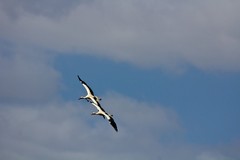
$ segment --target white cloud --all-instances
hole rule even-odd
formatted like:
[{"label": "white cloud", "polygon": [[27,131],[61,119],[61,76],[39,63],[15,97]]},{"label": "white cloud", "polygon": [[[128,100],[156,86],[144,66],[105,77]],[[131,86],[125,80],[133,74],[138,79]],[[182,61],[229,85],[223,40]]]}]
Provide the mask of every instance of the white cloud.
[{"label": "white cloud", "polygon": [[[157,134],[160,136],[163,132],[171,130],[171,131],[176,130],[182,130],[182,129],[179,125],[179,121],[175,112],[166,108],[161,107],[155,104],[150,104],[142,102],[139,102],[133,99],[126,97],[123,96],[113,92],[109,92],[106,96],[106,98],[104,96],[103,98],[102,104],[104,105],[106,109],[110,109],[114,112],[115,112],[121,116],[124,116],[119,120],[121,121],[122,120],[123,125],[129,129],[130,129],[132,134],[134,135],[140,132],[151,132],[151,134]],[[103,100],[107,98],[107,103]],[[155,132],[151,131],[155,130]]]},{"label": "white cloud", "polygon": [[22,12],[25,11],[33,14],[54,17],[56,18],[57,17],[68,13],[69,11],[80,3],[85,2],[85,3],[88,1],[84,0],[67,0],[69,1],[63,0],[46,0],[38,1],[24,0],[20,1],[16,0],[1,0],[1,9],[5,11],[9,17],[13,18],[19,18],[20,15],[21,17]]},{"label": "white cloud", "polygon": [[53,68],[51,67],[50,60],[46,55],[34,53],[34,51],[30,51],[24,50],[18,48],[16,52],[13,48],[13,50],[6,51],[0,54],[0,77],[1,81],[0,86],[1,90],[0,91],[0,98],[1,102],[6,102],[19,103],[23,102],[27,103],[38,102],[45,102],[52,99],[57,95],[57,91],[59,90],[60,86],[59,80],[60,76],[58,72]]},{"label": "white cloud", "polygon": [[[187,0],[179,2],[174,0],[170,1],[159,1],[151,0],[147,2],[131,0],[125,1],[114,1],[104,0],[102,1],[92,1],[88,3],[81,3],[77,6],[69,5],[66,7],[68,11],[57,18],[43,14],[36,14],[30,10],[34,10],[34,4],[24,8],[20,14],[18,19],[14,20],[9,19],[7,12],[2,10],[0,18],[2,22],[0,34],[7,40],[15,43],[41,47],[65,52],[86,53],[109,58],[119,61],[124,61],[144,67],[158,67],[174,69],[187,65],[191,65],[204,70],[215,70],[240,71],[240,66],[239,62],[240,58],[240,38],[239,31],[240,23],[238,19],[240,2],[232,0],[228,1],[220,0],[214,0],[210,2],[206,0],[193,2]],[[49,4],[44,2],[40,6],[49,8]],[[15,4],[9,5],[10,10]],[[61,1],[61,4],[65,4],[65,1]],[[74,0],[71,4],[76,4]]]},{"label": "white cloud", "polygon": [[[147,155],[139,153],[147,148],[145,153],[152,152],[148,147],[148,145],[153,145],[157,147],[158,143],[153,140],[157,137],[149,136],[150,132],[144,132],[144,129],[152,130],[155,128],[146,125],[154,125],[147,122],[140,124],[139,123],[126,125],[130,119],[135,120],[128,114],[121,114],[126,112],[123,110],[119,109],[120,113],[121,117],[117,118],[117,112],[116,115],[116,121],[119,126],[119,133],[116,133],[107,122],[100,117],[91,117],[90,115],[91,105],[82,103],[76,104],[70,103],[61,105],[57,103],[43,106],[27,107],[29,106],[1,106],[1,141],[1,148],[4,148],[1,154],[3,159],[20,159],[21,157],[25,159],[67,159],[71,158],[75,159],[79,158],[94,159],[98,156],[100,160],[109,157],[120,156],[129,159],[130,157],[143,159],[143,155],[146,159]],[[133,104],[124,103],[127,104],[136,109],[136,107],[143,109],[142,114],[146,111],[154,113],[150,108],[148,109],[141,105]],[[142,128],[143,132],[132,132],[131,128],[138,128]],[[169,116],[160,109],[156,113],[160,113],[165,116]],[[154,121],[156,129],[157,130],[162,127],[157,125],[159,122]],[[152,148],[156,153],[150,157],[153,157],[157,155],[156,149]],[[147,121],[150,115],[146,115],[145,118]],[[142,119],[140,116],[135,119]],[[133,110],[128,111],[133,114]],[[156,115],[154,119],[159,119]]]},{"label": "white cloud", "polygon": [[197,160],[234,160],[231,158],[229,158],[225,156],[220,154],[221,153],[214,153],[205,152],[201,153],[197,158]]},{"label": "white cloud", "polygon": [[[0,105],[0,159],[9,160],[21,159],[28,160],[34,159],[39,160],[43,159],[48,160],[83,159],[92,160],[96,158],[100,160],[107,159],[137,159],[142,160],[146,159],[167,160],[183,160],[187,159],[206,160],[205,152],[195,146],[191,146],[173,136],[182,134],[182,128],[177,119],[177,115],[172,111],[163,107],[143,102],[139,102],[133,99],[114,93],[109,93],[103,97],[103,106],[108,112],[112,113],[119,128],[118,134],[113,130],[106,120],[101,117],[95,117],[90,115],[91,111],[96,109],[85,101],[59,103],[61,102],[56,102],[40,105]],[[164,134],[171,134],[175,132],[175,135],[169,136],[167,141],[160,140]],[[208,152],[210,155],[214,153]]]},{"label": "white cloud", "polygon": [[[5,160],[18,159],[60,159],[104,159],[108,158],[121,159],[123,158],[128,159],[136,158],[141,159],[149,158],[156,159],[162,151],[158,150],[163,147],[159,144],[160,140],[158,138],[162,133],[166,132],[170,133],[177,130],[178,122],[171,119],[175,117],[162,107],[154,108],[148,107],[146,103],[142,104],[129,98],[115,94],[114,97],[105,96],[104,101],[108,103],[114,100],[115,104],[113,109],[115,120],[120,130],[117,134],[103,117],[95,117],[90,115],[91,111],[96,109],[84,101],[76,103],[66,103],[62,104],[58,103],[30,106],[26,105],[22,106],[16,105],[0,106],[0,125],[1,129],[0,138],[0,158]],[[128,114],[124,108],[119,108],[119,103],[124,102],[130,109]],[[137,109],[139,111],[138,116],[132,117]],[[140,120],[144,114],[145,122]],[[160,115],[166,118],[157,117]],[[107,106],[106,109],[110,110]],[[135,129],[139,132],[134,131]]]}]

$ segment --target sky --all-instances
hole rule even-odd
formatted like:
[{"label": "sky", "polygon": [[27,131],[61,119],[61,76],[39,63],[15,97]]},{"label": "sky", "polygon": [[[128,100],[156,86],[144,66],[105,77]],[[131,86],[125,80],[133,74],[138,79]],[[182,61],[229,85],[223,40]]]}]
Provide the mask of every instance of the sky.
[{"label": "sky", "polygon": [[[240,160],[240,129],[239,125],[240,119],[240,24],[239,13],[240,1],[232,0],[198,0],[194,1],[184,0],[124,0],[120,1],[112,0],[44,0],[40,1],[22,0],[0,0],[0,142],[0,159],[9,160],[77,160],[81,159],[90,160],[122,159],[129,160]],[[115,132],[105,119],[90,114],[96,110],[90,103],[77,99],[87,93],[77,78],[78,74],[94,91],[96,95],[102,98],[101,104],[106,111],[112,115],[117,124],[119,132]]]}]

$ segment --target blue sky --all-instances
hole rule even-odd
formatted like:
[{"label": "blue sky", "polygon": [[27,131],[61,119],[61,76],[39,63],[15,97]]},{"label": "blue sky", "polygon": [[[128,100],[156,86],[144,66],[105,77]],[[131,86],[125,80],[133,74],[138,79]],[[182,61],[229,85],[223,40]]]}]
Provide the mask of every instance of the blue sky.
[{"label": "blue sky", "polygon": [[62,71],[62,77],[73,77],[73,79],[64,78],[63,80],[66,88],[61,93],[63,98],[67,100],[75,100],[77,95],[81,94],[84,90],[81,85],[79,85],[76,76],[78,74],[89,82],[99,94],[103,94],[108,91],[114,91],[141,101],[145,101],[162,104],[174,110],[178,113],[183,124],[186,130],[185,137],[187,141],[206,144],[216,144],[233,140],[239,138],[240,129],[237,122],[240,120],[238,115],[240,110],[239,106],[240,102],[239,96],[240,94],[240,78],[239,74],[231,73],[206,73],[193,68],[181,74],[177,75],[173,73],[168,73],[154,69],[140,69],[124,63],[118,63],[107,60],[85,56],[60,56],[56,62],[56,68]]},{"label": "blue sky", "polygon": [[[239,30],[240,22],[238,18],[240,3],[236,1],[213,0],[209,1],[202,0],[191,2],[187,0],[180,1],[174,0],[148,1],[148,3],[142,0],[114,1],[59,0],[34,1],[1,0],[0,5],[0,121],[0,159],[9,160],[18,159],[33,160],[99,159],[108,159],[195,160],[239,160],[240,136],[239,118],[240,108],[240,40]],[[118,126],[119,132],[115,132],[105,119],[89,115],[96,109],[85,101],[78,101],[78,97],[87,93],[77,78],[77,74],[89,84],[97,95],[102,98],[101,103],[105,110],[113,115]]]}]

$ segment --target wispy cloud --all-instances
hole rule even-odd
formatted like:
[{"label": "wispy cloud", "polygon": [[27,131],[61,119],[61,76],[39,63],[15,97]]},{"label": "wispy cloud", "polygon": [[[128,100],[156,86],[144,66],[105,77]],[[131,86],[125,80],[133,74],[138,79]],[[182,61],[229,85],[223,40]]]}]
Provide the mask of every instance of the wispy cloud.
[{"label": "wispy cloud", "polygon": [[[91,116],[90,111],[96,109],[86,102],[67,102],[63,103],[55,102],[49,103],[42,105],[0,105],[0,126],[1,130],[0,137],[0,157],[7,160],[16,159],[24,159],[28,160],[33,159],[52,159],[56,159],[60,160],[67,159],[87,159],[92,160],[97,158],[100,159],[112,158],[117,159],[144,159],[181,160],[185,159],[208,160],[204,157],[220,157],[209,150],[203,150],[196,146],[189,145],[181,139],[174,137],[182,132],[182,127],[179,123],[176,113],[164,107],[158,106],[157,108],[145,102],[140,102],[130,98],[114,93],[110,93],[103,97],[104,106],[107,111],[112,113],[119,127],[119,132],[117,133],[112,129],[108,122],[100,117]],[[164,134],[170,134],[167,141],[162,140]],[[228,158],[224,154],[219,156]],[[111,107],[107,106],[111,103]]]},{"label": "wispy cloud", "polygon": [[[56,17],[45,14],[44,9],[38,10],[36,6],[49,10],[49,4],[59,4],[54,1],[42,2],[37,4],[26,2],[17,5],[21,10],[18,14],[18,19],[12,20],[9,16],[8,10],[16,10],[15,2],[7,5],[7,9],[1,9],[1,33],[2,38],[18,44],[40,47],[68,53],[73,51],[80,54],[85,53],[92,54],[109,58],[119,61],[125,61],[143,67],[157,67],[174,69],[188,65],[194,66],[200,69],[207,70],[216,70],[239,71],[240,67],[239,63],[240,55],[240,41],[238,29],[240,24],[238,20],[239,10],[240,5],[238,1],[198,1],[190,2],[186,0],[181,2],[175,1],[156,1],[152,0],[147,3],[144,1],[136,1],[132,0],[119,2],[106,0],[102,1],[91,1],[87,3],[84,1],[73,1],[69,2],[62,0],[60,10],[55,11],[60,16]],[[60,12],[65,9],[68,12]],[[1,4],[5,4],[5,0]],[[37,10],[40,13],[36,14]]]},{"label": "wispy cloud", "polygon": [[[119,126],[120,132],[116,133],[111,127],[106,120],[102,119],[102,117],[91,117],[90,113],[91,109],[95,109],[89,104],[83,102],[81,103],[68,103],[62,104],[58,103],[48,104],[40,106],[1,106],[1,120],[0,122],[2,131],[0,136],[1,158],[6,159],[18,159],[22,158],[26,159],[72,159],[80,158],[93,159],[97,157],[100,159],[106,159],[106,157],[125,158],[138,158],[142,159],[150,156],[153,158],[158,156],[158,147],[160,147],[156,138],[159,133],[164,132],[165,129],[172,126],[162,127],[162,123],[168,123],[165,121],[173,121],[167,117],[164,122],[161,122],[161,117],[158,121],[147,120],[151,118],[149,113],[153,114],[154,119],[158,119],[159,114],[168,117],[169,115],[160,109],[148,108],[144,105],[136,103],[128,103],[131,99],[126,99],[125,104],[132,108],[127,115],[123,109],[118,109],[119,113],[115,113],[115,119]],[[137,114],[144,115],[144,112],[150,112],[145,115],[146,123],[133,123],[142,118],[138,115],[133,119],[132,116],[137,108],[141,112]],[[115,95],[114,99],[117,105],[117,96]],[[137,132],[133,132],[134,128],[139,128]],[[120,101],[124,100],[124,98],[120,97]],[[108,101],[106,97],[104,101]],[[121,116],[121,120],[117,117]],[[128,120],[133,120],[132,122]]]},{"label": "wispy cloud", "polygon": [[[21,49],[17,49],[18,51],[13,50],[13,52],[1,55],[0,56],[0,77],[1,81],[0,86],[1,90],[0,91],[0,98],[1,102],[19,103],[26,102],[30,103],[34,102],[36,103],[49,101],[55,97],[60,87],[60,76],[59,72],[54,69],[49,63],[49,58],[41,54],[37,54],[32,51],[28,52],[27,53],[25,48],[23,52]],[[18,54],[10,54],[16,51]]]}]

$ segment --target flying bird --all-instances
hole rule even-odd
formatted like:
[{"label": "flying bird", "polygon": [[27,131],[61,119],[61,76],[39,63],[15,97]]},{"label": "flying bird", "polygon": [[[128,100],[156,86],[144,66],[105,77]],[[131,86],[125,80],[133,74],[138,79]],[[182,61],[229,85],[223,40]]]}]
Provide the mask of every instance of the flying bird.
[{"label": "flying bird", "polygon": [[81,99],[85,99],[89,102],[92,102],[98,105],[100,100],[102,99],[94,95],[94,93],[90,87],[86,84],[87,83],[83,81],[79,76],[78,74],[78,78],[79,80],[82,84],[86,90],[87,91],[87,95],[86,96],[82,96],[78,99],[80,100]]},{"label": "flying bird", "polygon": [[91,102],[92,106],[93,105],[97,108],[98,112],[94,112],[90,115],[98,115],[103,116],[104,120],[106,118],[114,129],[115,129],[116,132],[118,132],[118,129],[116,124],[113,118],[113,115],[109,114],[101,107],[100,103],[96,103],[98,104]]}]

